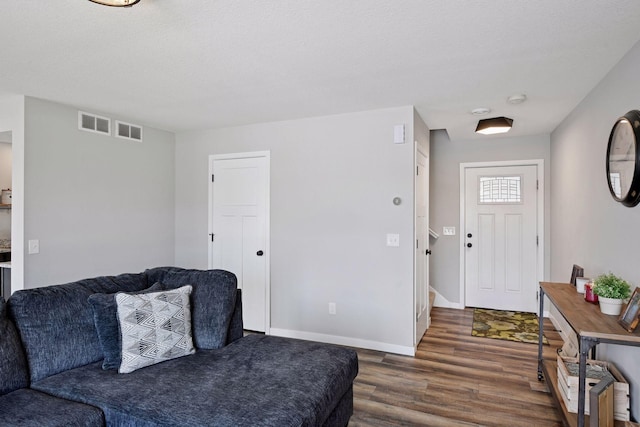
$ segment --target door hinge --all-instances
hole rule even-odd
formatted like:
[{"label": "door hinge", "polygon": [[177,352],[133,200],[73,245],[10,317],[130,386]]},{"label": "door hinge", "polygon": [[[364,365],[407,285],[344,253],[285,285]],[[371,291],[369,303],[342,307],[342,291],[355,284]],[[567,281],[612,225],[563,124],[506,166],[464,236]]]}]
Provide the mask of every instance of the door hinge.
[{"label": "door hinge", "polygon": [[536,190],[540,189],[539,188],[539,180],[536,180]]},{"label": "door hinge", "polygon": [[419,175],[419,166],[416,166],[416,175]]},{"label": "door hinge", "polygon": [[420,248],[419,247],[419,242],[417,238],[416,240],[416,249]]},{"label": "door hinge", "polygon": [[539,291],[536,291],[536,301],[540,300],[539,299]]},{"label": "door hinge", "polygon": [[214,242],[215,234],[213,233],[209,233],[209,234],[211,238],[211,242]]},{"label": "door hinge", "polygon": [[211,178],[211,182],[214,182],[214,176],[212,173]]},{"label": "door hinge", "polygon": [[539,246],[539,237],[537,234],[536,239],[536,246]]}]

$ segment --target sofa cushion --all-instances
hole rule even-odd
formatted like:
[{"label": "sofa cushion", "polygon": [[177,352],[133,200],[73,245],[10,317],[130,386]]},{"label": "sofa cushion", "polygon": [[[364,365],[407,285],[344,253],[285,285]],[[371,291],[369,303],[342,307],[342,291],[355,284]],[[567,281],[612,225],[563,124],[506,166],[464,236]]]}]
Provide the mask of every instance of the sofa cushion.
[{"label": "sofa cushion", "polygon": [[4,299],[0,297],[0,395],[2,395],[29,385],[28,370],[27,362],[23,350],[18,334],[11,320],[7,318],[6,305]]},{"label": "sofa cushion", "polygon": [[173,270],[164,274],[160,280],[168,289],[189,285],[193,287],[191,299],[192,303],[192,320],[194,345],[199,349],[217,349],[226,346],[230,323],[235,309],[237,290],[237,279],[233,273],[222,270],[187,270],[177,271]]},{"label": "sofa cushion", "polygon": [[194,353],[191,330],[191,321],[190,298],[192,287],[188,285],[172,290],[140,294],[117,293],[116,298],[118,320],[120,327],[122,347],[122,360],[119,369],[119,373],[129,373],[141,368]]},{"label": "sofa cushion", "polygon": [[97,427],[105,425],[103,413],[100,409],[92,406],[55,397],[30,389],[21,389],[0,397],[0,425],[19,427]]},{"label": "sofa cushion", "polygon": [[[89,296],[88,300],[92,308],[95,327],[104,357],[102,365],[102,369],[119,369],[121,362],[121,353],[122,349],[120,332],[117,315],[117,307],[115,299],[116,293],[97,293]],[[146,293],[164,290],[164,286],[159,283],[155,283],[154,285],[136,293]]]},{"label": "sofa cushion", "polygon": [[32,387],[51,394],[71,399],[79,399],[104,410],[107,425],[117,425],[118,420],[129,420],[136,425],[158,426],[162,425],[235,427],[240,426],[322,426],[351,387],[357,372],[357,354],[351,349],[325,344],[254,334],[240,339],[219,350],[201,350],[193,355],[172,360],[124,375],[100,369],[99,363],[70,370],[34,383]]},{"label": "sofa cushion", "polygon": [[13,319],[22,341],[28,361],[31,381],[37,381],[50,375],[100,360],[104,358],[94,323],[92,310],[87,298],[93,293],[112,293],[120,291],[128,292],[141,290],[149,287],[145,273],[98,277],[67,284],[16,291],[8,301],[10,315]]}]

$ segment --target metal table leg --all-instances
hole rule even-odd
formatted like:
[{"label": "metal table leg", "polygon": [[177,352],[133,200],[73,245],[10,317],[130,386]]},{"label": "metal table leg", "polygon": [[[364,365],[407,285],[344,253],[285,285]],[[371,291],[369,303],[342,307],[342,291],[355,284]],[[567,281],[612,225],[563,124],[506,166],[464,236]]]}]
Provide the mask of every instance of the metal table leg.
[{"label": "metal table leg", "polygon": [[589,352],[598,344],[598,340],[579,336],[580,355],[579,356],[579,372],[578,405],[578,411],[577,415],[578,419],[578,427],[585,427],[585,410],[586,388],[586,363]]},{"label": "metal table leg", "polygon": [[538,381],[543,381],[543,372],[542,368],[543,360],[543,340],[544,304],[544,292],[542,288],[540,288],[539,297],[539,320],[538,318],[539,325],[538,358]]}]

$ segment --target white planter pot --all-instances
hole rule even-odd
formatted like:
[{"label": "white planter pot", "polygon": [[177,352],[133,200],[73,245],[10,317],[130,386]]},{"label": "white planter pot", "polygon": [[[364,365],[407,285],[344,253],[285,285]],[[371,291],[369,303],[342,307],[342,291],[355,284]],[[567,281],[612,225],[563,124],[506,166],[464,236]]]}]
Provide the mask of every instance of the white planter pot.
[{"label": "white planter pot", "polygon": [[603,314],[614,315],[620,315],[622,308],[623,303],[624,305],[624,300],[620,299],[616,299],[601,297],[599,296],[598,298],[600,309]]}]

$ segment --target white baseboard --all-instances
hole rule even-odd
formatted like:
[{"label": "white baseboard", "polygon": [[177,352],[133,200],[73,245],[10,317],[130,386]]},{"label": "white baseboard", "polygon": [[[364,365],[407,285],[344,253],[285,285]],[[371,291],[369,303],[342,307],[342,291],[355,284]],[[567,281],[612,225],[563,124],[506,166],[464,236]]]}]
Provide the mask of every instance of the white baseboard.
[{"label": "white baseboard", "polygon": [[464,305],[459,303],[454,303],[449,301],[445,298],[436,290],[432,287],[430,287],[430,291],[434,292],[436,296],[434,302],[433,306],[435,307],[448,308],[460,309],[464,309]]},{"label": "white baseboard", "polygon": [[317,333],[276,328],[270,327],[270,334],[276,336],[299,339],[334,344],[346,346],[373,350],[386,352],[403,355],[411,356],[415,356],[415,350],[413,346],[404,346],[380,342],[347,337],[330,335]]}]

